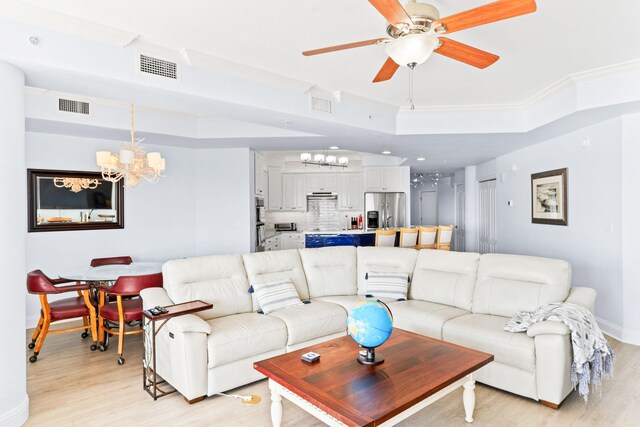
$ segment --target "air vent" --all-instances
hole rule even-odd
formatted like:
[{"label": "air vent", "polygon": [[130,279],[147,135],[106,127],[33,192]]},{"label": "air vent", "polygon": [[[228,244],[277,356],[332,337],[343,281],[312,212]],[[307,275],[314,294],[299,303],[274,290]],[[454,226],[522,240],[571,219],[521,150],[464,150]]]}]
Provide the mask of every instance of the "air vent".
[{"label": "air vent", "polygon": [[320,112],[324,113],[333,114],[332,102],[329,100],[313,96],[310,96],[310,107],[312,111]]},{"label": "air vent", "polygon": [[81,101],[66,99],[59,98],[59,111],[69,112],[73,113],[84,114],[89,115],[89,103]]},{"label": "air vent", "polygon": [[155,75],[172,79],[177,79],[177,65],[176,63],[160,59],[141,54],[139,60],[139,69],[141,72]]}]

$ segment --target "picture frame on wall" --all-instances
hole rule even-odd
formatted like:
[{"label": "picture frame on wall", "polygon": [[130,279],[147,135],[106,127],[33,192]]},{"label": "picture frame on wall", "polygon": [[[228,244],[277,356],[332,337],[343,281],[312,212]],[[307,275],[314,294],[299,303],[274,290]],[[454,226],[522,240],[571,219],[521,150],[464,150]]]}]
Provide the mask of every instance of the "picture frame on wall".
[{"label": "picture frame on wall", "polygon": [[568,225],[568,209],[567,186],[567,168],[563,168],[534,174],[531,175],[531,198],[532,214],[531,212],[532,223],[556,225]]}]

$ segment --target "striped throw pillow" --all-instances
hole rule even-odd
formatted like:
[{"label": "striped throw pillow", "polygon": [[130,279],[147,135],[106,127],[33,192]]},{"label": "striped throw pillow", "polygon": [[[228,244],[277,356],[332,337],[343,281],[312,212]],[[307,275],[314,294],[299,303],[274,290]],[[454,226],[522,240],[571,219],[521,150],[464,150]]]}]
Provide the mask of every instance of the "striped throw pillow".
[{"label": "striped throw pillow", "polygon": [[298,295],[296,288],[290,280],[282,280],[280,281],[276,281],[252,285],[253,290],[260,306],[264,314],[266,314],[281,309],[297,305],[303,304]]},{"label": "striped throw pillow", "polygon": [[366,281],[366,295],[370,295],[374,297],[383,298],[387,298],[399,300],[407,300],[407,295],[409,279],[409,274],[400,272],[392,273],[368,272],[365,277]]}]

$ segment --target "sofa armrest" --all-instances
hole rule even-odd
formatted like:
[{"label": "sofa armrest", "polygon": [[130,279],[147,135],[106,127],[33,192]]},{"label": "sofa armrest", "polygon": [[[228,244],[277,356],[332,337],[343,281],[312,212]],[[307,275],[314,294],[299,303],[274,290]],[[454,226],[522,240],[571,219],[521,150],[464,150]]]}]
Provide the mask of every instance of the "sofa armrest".
[{"label": "sofa armrest", "polygon": [[597,293],[594,289],[586,287],[571,287],[567,299],[563,302],[568,303],[572,303],[586,308],[593,314],[595,314],[594,306]]},{"label": "sofa armrest", "polygon": [[164,306],[173,305],[174,303],[168,295],[165,289],[157,287],[150,288],[146,288],[141,291],[140,295],[143,301],[143,309],[148,309],[157,306]]},{"label": "sofa armrest", "polygon": [[535,337],[539,335],[553,334],[558,335],[567,335],[571,332],[568,326],[560,322],[548,320],[544,321],[535,323],[528,328],[527,333],[528,337]]},{"label": "sofa armrest", "polygon": [[195,332],[204,333],[208,335],[211,333],[211,326],[203,319],[193,314],[188,314],[173,318],[166,324],[169,331],[176,333],[188,333]]}]

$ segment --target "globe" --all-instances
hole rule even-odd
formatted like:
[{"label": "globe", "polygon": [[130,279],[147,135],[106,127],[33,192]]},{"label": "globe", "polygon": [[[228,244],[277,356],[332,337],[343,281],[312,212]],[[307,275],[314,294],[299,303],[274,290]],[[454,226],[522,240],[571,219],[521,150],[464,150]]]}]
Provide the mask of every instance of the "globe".
[{"label": "globe", "polygon": [[391,336],[393,324],[392,314],[387,306],[379,300],[373,299],[366,299],[358,302],[352,310],[348,317],[347,326],[348,333],[359,345],[366,349],[358,356],[358,361],[365,364],[380,364],[385,359],[380,355],[375,355],[375,348],[383,344]]}]

